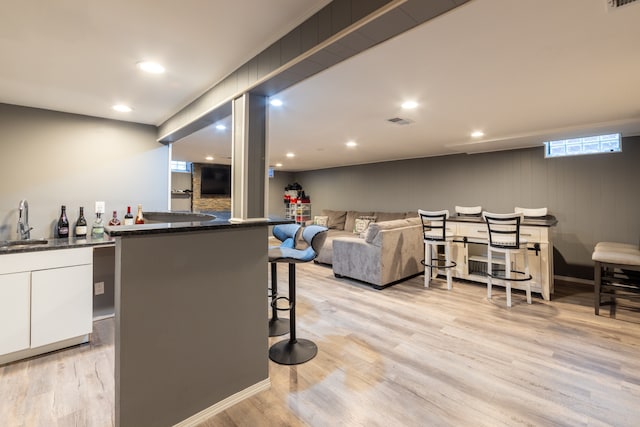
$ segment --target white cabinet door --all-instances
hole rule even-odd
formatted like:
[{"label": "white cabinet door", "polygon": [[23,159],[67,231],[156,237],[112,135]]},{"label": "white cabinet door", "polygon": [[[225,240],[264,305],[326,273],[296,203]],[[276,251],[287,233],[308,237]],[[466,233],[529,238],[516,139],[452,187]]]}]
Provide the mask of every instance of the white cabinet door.
[{"label": "white cabinet door", "polygon": [[92,265],[82,265],[76,266],[37,271],[32,272],[31,283],[32,296],[31,329],[31,347],[33,348],[59,341],[84,335],[92,332]]},{"label": "white cabinet door", "polygon": [[0,275],[0,354],[6,354],[29,348],[30,336],[30,272],[17,273]]}]

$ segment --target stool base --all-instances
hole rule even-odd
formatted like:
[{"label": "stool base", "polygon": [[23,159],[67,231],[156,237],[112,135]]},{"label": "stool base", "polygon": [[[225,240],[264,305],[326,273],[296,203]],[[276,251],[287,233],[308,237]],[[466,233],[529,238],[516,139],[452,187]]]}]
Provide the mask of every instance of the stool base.
[{"label": "stool base", "polygon": [[292,340],[291,339],[281,341],[271,346],[269,350],[269,358],[274,362],[285,365],[293,365],[305,363],[316,356],[318,349],[315,343],[306,339],[300,339]]},{"label": "stool base", "polygon": [[283,318],[279,318],[275,319],[271,318],[269,321],[269,337],[279,336],[287,334],[290,330],[289,323],[289,319]]}]

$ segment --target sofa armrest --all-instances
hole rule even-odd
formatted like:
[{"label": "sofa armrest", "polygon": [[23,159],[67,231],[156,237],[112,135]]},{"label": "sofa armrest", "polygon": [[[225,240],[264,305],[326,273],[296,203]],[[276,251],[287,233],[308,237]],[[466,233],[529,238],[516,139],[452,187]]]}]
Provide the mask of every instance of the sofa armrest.
[{"label": "sofa armrest", "polygon": [[337,275],[352,278],[374,284],[380,284],[381,276],[381,269],[380,256],[381,248],[368,243],[363,239],[355,237],[340,237],[333,240],[333,272]]},{"label": "sofa armrest", "polygon": [[420,262],[424,256],[424,248],[421,224],[409,226],[380,230],[373,242],[369,243],[364,239],[346,237],[336,238],[333,242],[333,270],[335,274],[363,281],[381,287],[423,272],[423,268]]}]

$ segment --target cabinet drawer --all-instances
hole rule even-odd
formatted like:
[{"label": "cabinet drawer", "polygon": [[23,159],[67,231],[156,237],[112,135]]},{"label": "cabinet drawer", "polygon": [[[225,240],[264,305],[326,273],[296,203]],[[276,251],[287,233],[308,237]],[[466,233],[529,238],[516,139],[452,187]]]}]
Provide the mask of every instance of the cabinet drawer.
[{"label": "cabinet drawer", "polygon": [[[458,230],[457,235],[461,237],[467,237],[471,239],[488,239],[488,230],[486,224],[458,224]],[[520,233],[521,237],[529,242],[548,242],[546,231],[539,227],[525,226],[521,226]]]},{"label": "cabinet drawer", "polygon": [[457,235],[461,237],[465,237],[477,239],[488,239],[488,232],[486,224],[457,224]]},{"label": "cabinet drawer", "polygon": [[534,227],[522,226],[520,230],[520,233],[521,237],[529,242],[540,242],[541,240],[541,231],[539,227]]},{"label": "cabinet drawer", "polygon": [[34,252],[7,254],[0,255],[0,274],[30,271],[40,270],[70,266],[88,264],[93,263],[93,249],[89,247],[82,248],[60,249]]}]

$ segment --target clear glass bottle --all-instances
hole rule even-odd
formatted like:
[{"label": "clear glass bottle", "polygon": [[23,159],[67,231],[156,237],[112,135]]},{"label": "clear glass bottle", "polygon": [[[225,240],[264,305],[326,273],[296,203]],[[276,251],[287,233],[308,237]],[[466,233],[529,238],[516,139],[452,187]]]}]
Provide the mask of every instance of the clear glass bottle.
[{"label": "clear glass bottle", "polygon": [[75,234],[76,238],[86,238],[87,232],[87,224],[86,220],[84,216],[84,208],[80,206],[80,212],[79,217],[76,223],[75,230]]},{"label": "clear glass bottle", "polygon": [[115,209],[113,212],[113,216],[110,220],[108,224],[110,226],[117,226],[121,225],[121,223],[117,216],[117,212]]},{"label": "clear glass bottle", "polygon": [[62,238],[69,238],[69,222],[66,213],[66,206],[62,204],[61,209],[61,213],[56,227],[57,233],[57,237]]},{"label": "clear glass bottle", "polygon": [[102,214],[100,212],[96,212],[96,218],[93,224],[92,225],[92,231],[91,233],[92,237],[97,238],[103,237],[104,233],[104,226],[103,221],[101,217]]},{"label": "clear glass bottle", "polygon": [[138,204],[137,214],[135,220],[135,224],[144,224],[144,219],[142,209],[142,205],[140,204]]},{"label": "clear glass bottle", "polygon": [[134,219],[132,214],[131,213],[131,208],[129,205],[127,208],[127,212],[124,217],[124,225],[133,225],[134,223]]}]

